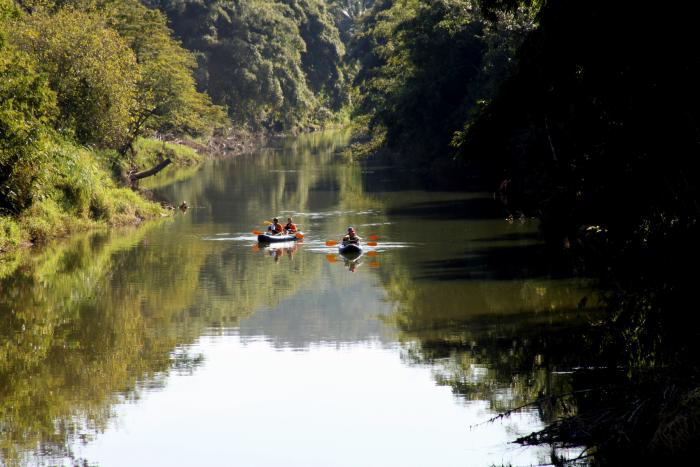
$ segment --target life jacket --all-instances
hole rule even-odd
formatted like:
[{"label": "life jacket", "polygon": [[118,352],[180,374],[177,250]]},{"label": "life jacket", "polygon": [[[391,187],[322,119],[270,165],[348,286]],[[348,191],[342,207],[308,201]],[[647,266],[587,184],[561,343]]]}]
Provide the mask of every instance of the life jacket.
[{"label": "life jacket", "polygon": [[273,224],[268,227],[268,230],[272,232],[273,233],[282,233],[283,231],[283,226],[282,228],[281,224]]},{"label": "life jacket", "polygon": [[287,223],[284,228],[284,229],[292,232],[296,232],[297,231],[297,227],[295,224],[291,223]]}]

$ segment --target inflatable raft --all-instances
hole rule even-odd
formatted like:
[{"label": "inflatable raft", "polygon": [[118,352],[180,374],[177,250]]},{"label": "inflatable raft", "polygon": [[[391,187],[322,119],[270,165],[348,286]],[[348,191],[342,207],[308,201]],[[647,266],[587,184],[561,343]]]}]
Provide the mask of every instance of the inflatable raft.
[{"label": "inflatable raft", "polygon": [[263,243],[270,243],[289,242],[298,240],[295,234],[276,235],[260,234],[257,238],[258,242]]},{"label": "inflatable raft", "polygon": [[343,255],[356,255],[363,252],[362,246],[361,246],[357,244],[349,243],[347,244],[343,244],[339,245],[339,253]]}]

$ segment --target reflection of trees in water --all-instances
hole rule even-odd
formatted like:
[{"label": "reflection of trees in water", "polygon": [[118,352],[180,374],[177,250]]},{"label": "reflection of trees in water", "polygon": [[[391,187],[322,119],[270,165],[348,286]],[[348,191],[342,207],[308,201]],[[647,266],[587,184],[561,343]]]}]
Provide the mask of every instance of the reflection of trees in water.
[{"label": "reflection of trees in water", "polygon": [[540,279],[443,281],[439,279],[417,281],[412,277],[423,273],[421,267],[413,272],[401,270],[397,263],[390,272],[382,270],[384,286],[389,296],[397,305],[393,314],[387,319],[399,329],[399,335],[404,344],[403,358],[411,364],[431,364],[437,384],[450,386],[455,394],[470,400],[488,400],[493,410],[503,412],[539,399],[543,402],[538,406],[543,420],[550,421],[570,409],[569,400],[554,400],[547,397],[571,392],[570,370],[575,367],[592,365],[594,356],[581,351],[590,348],[589,337],[583,331],[589,320],[583,307],[597,307],[595,298],[581,300],[588,293],[585,281]]},{"label": "reflection of trees in water", "polygon": [[[31,257],[17,273],[2,280],[0,287],[7,292],[0,299],[0,413],[4,433],[0,441],[0,453],[5,464],[21,463],[25,452],[40,447],[38,453],[61,457],[69,454],[68,442],[104,429],[110,416],[110,406],[122,395],[130,395],[139,381],[155,380],[170,367],[169,353],[178,341],[185,341],[184,336],[163,336],[150,331],[159,318],[143,312],[142,305],[149,300],[147,289],[119,283],[112,271],[120,271],[119,253],[129,249],[142,240],[148,231],[159,226],[153,222],[149,227],[117,233],[104,242],[105,234],[83,236],[70,242],[50,245],[41,255]],[[181,291],[172,289],[173,300],[185,299]]]},{"label": "reflection of trees in water", "polygon": [[[3,464],[22,464],[29,456],[70,457],[70,447],[76,440],[89,438],[105,429],[110,418],[112,405],[125,398],[138,398],[141,389],[162,387],[171,371],[192,373],[202,361],[201,356],[189,354],[181,349],[202,334],[207,327],[234,324],[262,307],[273,308],[322,272],[313,263],[313,255],[299,255],[285,268],[274,270],[250,266],[254,256],[236,254],[232,249],[221,250],[220,244],[172,236],[171,227],[153,221],[138,228],[80,236],[67,241],[51,244],[41,254],[17,253],[13,262],[3,260],[0,281],[0,338],[0,459]],[[266,212],[297,203],[307,209],[314,204],[313,190],[325,184],[339,186],[339,179],[360,172],[358,168],[337,170],[314,170],[315,161],[323,168],[344,139],[337,137],[296,141],[293,155],[251,158],[244,164],[215,162],[203,168],[206,173],[183,184],[162,189],[176,200],[187,199],[194,209],[182,222],[191,223],[195,217],[220,208],[233,194],[238,212],[247,219],[250,211],[264,204]],[[274,169],[286,169],[288,163],[305,168],[293,177],[283,170],[270,177],[259,177],[258,163]],[[233,167],[231,171],[219,171],[222,166]]]}]

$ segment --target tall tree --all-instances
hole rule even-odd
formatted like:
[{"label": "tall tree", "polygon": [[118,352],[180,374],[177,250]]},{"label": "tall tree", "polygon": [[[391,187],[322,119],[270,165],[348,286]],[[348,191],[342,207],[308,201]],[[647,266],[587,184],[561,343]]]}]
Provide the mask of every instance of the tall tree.
[{"label": "tall tree", "polygon": [[20,49],[36,57],[39,69],[47,75],[52,89],[56,91],[61,117],[58,121],[60,131],[72,132],[81,143],[115,148],[123,143],[127,137],[137,96],[136,84],[140,78],[135,55],[123,38],[106,24],[105,19],[96,14],[72,9],[61,9],[53,15],[40,11],[15,22],[10,33],[11,41]]},{"label": "tall tree", "polygon": [[193,136],[210,135],[214,128],[224,126],[227,120],[224,109],[213,105],[209,96],[197,91],[192,73],[196,66],[196,61],[193,55],[174,40],[168,27],[164,15],[157,10],[147,8],[136,0],[113,1],[99,2],[98,7],[103,10],[107,9],[107,22],[124,38],[135,53],[140,73],[140,78],[137,83],[137,102],[132,112],[132,120],[124,149],[130,147],[134,140],[146,130],[154,130],[165,133],[185,133]]}]

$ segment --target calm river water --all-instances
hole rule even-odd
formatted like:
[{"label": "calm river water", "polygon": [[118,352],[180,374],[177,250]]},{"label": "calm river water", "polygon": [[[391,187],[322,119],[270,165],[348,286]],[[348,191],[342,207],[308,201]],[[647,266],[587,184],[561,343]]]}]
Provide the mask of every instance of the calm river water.
[{"label": "calm river water", "polygon": [[[336,131],[281,142],[259,153],[207,163],[188,179],[161,173],[151,187],[174,204],[187,200],[190,210],[140,227],[81,235],[0,262],[0,465],[194,466],[468,466],[548,464],[549,448],[525,448],[510,442],[556,419],[560,408],[540,403],[489,423],[496,414],[568,388],[571,368],[579,364],[574,345],[560,330],[574,327],[591,304],[585,282],[552,272],[543,259],[534,221],[508,223],[488,193],[424,191],[420,181],[390,168],[347,164],[338,156],[348,136]],[[257,244],[252,232],[273,216],[291,217],[307,235],[302,243],[271,249]],[[378,235],[379,241],[354,262],[343,258],[325,240],[337,240],[351,224],[361,236]]]}]

